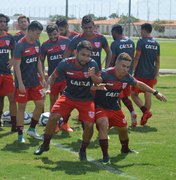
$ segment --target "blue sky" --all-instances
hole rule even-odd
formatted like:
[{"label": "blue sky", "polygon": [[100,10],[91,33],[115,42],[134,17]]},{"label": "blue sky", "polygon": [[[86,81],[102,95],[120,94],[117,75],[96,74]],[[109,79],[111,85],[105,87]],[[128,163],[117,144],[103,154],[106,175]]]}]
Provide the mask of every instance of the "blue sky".
[{"label": "blue sky", "polygon": [[[49,15],[59,14],[60,15],[65,15],[65,0],[7,0],[1,0],[0,12],[6,14],[10,16],[16,13],[21,13],[31,17],[49,17]],[[81,17],[89,13],[95,14],[97,16],[108,16],[113,13],[122,14],[128,15],[129,0],[69,0],[69,15],[73,15],[77,17]],[[167,19],[167,20],[172,19],[176,19],[176,12],[173,7],[176,7],[176,0],[169,0],[165,1],[161,0],[131,0],[131,14],[138,18],[146,20]]]}]

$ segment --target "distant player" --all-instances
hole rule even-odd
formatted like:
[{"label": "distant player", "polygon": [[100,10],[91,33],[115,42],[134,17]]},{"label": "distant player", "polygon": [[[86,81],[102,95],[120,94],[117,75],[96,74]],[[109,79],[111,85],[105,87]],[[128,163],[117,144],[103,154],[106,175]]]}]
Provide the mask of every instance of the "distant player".
[{"label": "distant player", "polygon": [[[37,139],[41,139],[40,135],[37,133],[35,128],[38,123],[39,118],[42,112],[44,105],[44,101],[43,99],[44,95],[43,91],[43,87],[45,84],[45,78],[43,73],[41,61],[39,60],[40,54],[40,44],[38,40],[41,33],[43,29],[43,26],[37,21],[32,21],[28,27],[28,29],[26,35],[21,39],[18,42],[15,48],[14,59],[15,57],[15,63],[14,68],[15,72],[16,100],[18,104],[17,115],[17,119],[18,141],[24,144],[25,140],[23,135],[24,123],[24,114],[26,106],[28,101],[32,100],[34,102],[35,106],[30,126],[28,130],[27,129],[27,134]],[[41,79],[41,81],[39,81],[38,74],[39,72]]]},{"label": "distant player", "polygon": [[94,22],[91,16],[87,15],[82,18],[82,24],[83,33],[79,35],[78,35],[73,39],[69,45],[68,50],[67,49],[63,57],[70,57],[70,56],[76,48],[79,43],[80,42],[86,40],[90,42],[92,46],[93,50],[91,56],[97,63],[100,69],[102,68],[101,53],[103,48],[105,51],[106,55],[105,62],[105,66],[108,67],[111,59],[111,51],[108,44],[107,40],[102,34],[98,34],[94,32]]},{"label": "distant player", "polygon": [[[96,111],[95,118],[96,124],[99,130],[99,143],[102,151],[103,157],[103,164],[109,164],[110,162],[108,151],[108,128],[117,127],[119,131],[119,138],[121,145],[121,153],[126,153],[137,152],[130,149],[129,146],[129,141],[127,123],[125,116],[122,111],[118,101],[120,93],[125,87],[128,83],[129,84],[151,94],[155,95],[156,98],[161,101],[166,102],[166,98],[162,94],[143,83],[135,79],[128,73],[132,60],[130,56],[126,53],[121,53],[116,60],[114,67],[102,70],[101,77],[101,81],[105,86],[106,90],[103,91],[101,90],[96,91],[95,100]],[[93,78],[94,71],[92,69],[91,77]]]},{"label": "distant player", "polygon": [[[11,68],[13,64],[13,51],[15,46],[15,42],[13,36],[5,31],[7,31],[7,24],[9,21],[9,17],[3,14],[0,14],[0,118],[1,116],[3,111],[4,103],[4,96],[7,96],[8,98],[10,107],[9,108],[11,116],[11,122],[12,124],[11,131],[14,132],[16,131],[16,105],[14,97],[14,92],[13,77],[11,73]],[[0,124],[2,127],[2,122],[0,121],[1,122]],[[10,57],[11,55],[11,59]]]},{"label": "distant player", "polygon": [[[56,24],[51,24],[46,27],[46,31],[48,35],[49,39],[41,45],[41,59],[44,67],[45,58],[47,57],[48,67],[48,76],[50,76],[53,72],[57,66],[59,62],[63,59],[63,54],[67,47],[70,42],[70,41],[67,37],[61,36],[58,33],[58,28]],[[51,88],[50,99],[50,110],[58,98],[59,95],[61,95],[66,86],[66,82],[64,78],[60,77],[58,77],[55,82],[52,86]],[[62,123],[61,128],[69,132],[73,132],[73,131],[67,123]],[[59,131],[58,126],[57,124],[56,131],[56,132]]]},{"label": "distant player", "polygon": [[[141,34],[142,38],[139,39],[137,43],[136,52],[134,60],[133,68],[134,76],[136,79],[141,81],[145,83],[152,88],[153,88],[157,81],[158,73],[159,75],[160,61],[160,46],[158,42],[152,37],[151,36],[152,29],[152,25],[148,23],[146,23],[141,25]],[[141,110],[143,113],[140,123],[141,125],[145,125],[147,122],[150,117],[151,119],[152,113],[150,112],[151,104],[151,94],[147,92],[144,92],[139,89],[134,87],[133,89],[132,87],[132,99]],[[144,104],[143,102],[139,95],[142,91],[144,94]]]},{"label": "distant player", "polygon": [[[133,41],[127,37],[124,37],[123,34],[123,29],[121,25],[114,25],[112,28],[111,32],[114,40],[111,45],[112,57],[110,66],[114,66],[117,58],[120,53],[126,52],[132,59],[133,61],[134,57],[135,46]],[[134,110],[132,102],[128,97],[131,95],[131,89],[130,85],[127,85],[125,89],[121,92],[121,99],[130,112],[131,114],[131,126],[136,128],[137,122],[136,120],[137,116]],[[132,62],[129,70],[129,74],[132,74]]]},{"label": "distant player", "polygon": [[94,114],[95,116],[93,97],[90,90],[93,83],[89,75],[89,70],[94,66],[96,76],[99,74],[99,69],[97,64],[94,60],[90,58],[92,49],[90,42],[86,41],[83,41],[78,44],[77,48],[76,57],[68,58],[61,61],[58,65],[56,69],[49,78],[48,84],[54,83],[57,76],[62,76],[66,79],[67,83],[67,87],[64,91],[63,95],[61,95],[52,108],[50,116],[48,121],[46,127],[44,135],[44,141],[42,145],[33,153],[36,155],[41,155],[45,151],[49,150],[50,139],[51,140],[57,120],[61,117],[65,118],[71,113],[73,109],[77,109],[79,113],[79,120],[82,124],[83,128],[83,138],[79,153],[80,160],[85,161],[87,160],[86,154],[86,150],[90,142],[90,140],[93,134]]},{"label": "distant player", "polygon": [[69,27],[67,19],[63,18],[58,19],[56,22],[57,27],[58,25],[59,34],[62,36],[64,36],[70,39],[71,41],[77,34],[78,36],[78,33],[74,31],[69,30]]},{"label": "distant player", "polygon": [[14,36],[15,42],[17,42],[23,37],[24,37],[27,31],[28,26],[30,22],[28,17],[27,17],[23,15],[24,16],[19,16],[17,20],[18,22],[18,27],[20,31],[15,34]]}]

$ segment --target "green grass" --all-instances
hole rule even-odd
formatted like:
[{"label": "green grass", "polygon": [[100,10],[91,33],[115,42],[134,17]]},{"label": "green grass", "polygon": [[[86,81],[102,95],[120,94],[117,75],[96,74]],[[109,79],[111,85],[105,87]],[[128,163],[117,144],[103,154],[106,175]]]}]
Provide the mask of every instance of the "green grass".
[{"label": "green grass", "polygon": [[[175,94],[176,90],[175,76],[160,76],[159,80],[156,88],[167,96],[169,102],[165,103],[161,103],[153,96],[152,112],[153,116],[149,121],[147,126],[142,127],[138,126],[134,129],[129,129],[130,147],[139,151],[139,154],[131,154],[124,156],[119,153],[120,146],[116,129],[112,129],[108,132],[110,137],[109,144],[109,152],[112,164],[108,167],[100,166],[95,163],[101,161],[101,151],[97,139],[97,132],[95,128],[94,135],[87,151],[87,155],[96,161],[84,163],[79,161],[77,153],[80,145],[80,140],[82,132],[80,124],[73,120],[77,115],[76,111],[73,112],[69,122],[75,131],[72,133],[68,134],[60,132],[53,137],[50,151],[40,156],[34,156],[33,151],[39,146],[40,142],[29,137],[25,133],[26,144],[19,144],[17,141],[17,134],[11,134],[9,127],[0,128],[0,179],[34,179],[38,180],[59,179],[89,179],[87,180],[98,179],[157,179],[163,180],[170,179],[175,179],[176,175],[175,163],[176,141],[175,133],[176,123],[176,115],[175,106],[176,98]],[[29,103],[26,111],[31,112],[33,108],[33,103]],[[65,148],[75,152],[75,154],[56,146],[56,144],[60,144]],[[139,122],[141,114],[140,110],[135,105],[135,109],[138,114],[138,122]],[[47,97],[46,102],[46,112],[49,108],[49,101]],[[123,107],[125,114],[129,120],[129,112]],[[44,127],[38,127],[38,131],[42,134]],[[8,108],[8,104],[6,104],[6,111]],[[115,174],[115,172],[120,172],[121,174]],[[25,126],[25,130],[29,127]],[[115,171],[111,171],[110,167]]]}]

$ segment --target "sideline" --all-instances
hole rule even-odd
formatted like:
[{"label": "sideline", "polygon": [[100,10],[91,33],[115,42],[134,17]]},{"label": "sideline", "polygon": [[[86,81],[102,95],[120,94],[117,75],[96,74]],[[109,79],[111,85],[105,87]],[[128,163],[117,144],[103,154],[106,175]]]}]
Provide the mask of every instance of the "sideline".
[{"label": "sideline", "polygon": [[[111,173],[116,174],[123,177],[129,178],[131,180],[135,180],[138,178],[129,175],[123,172],[112,167],[108,165],[104,165],[94,159],[89,156],[87,158],[88,162],[89,162],[95,165],[100,168],[110,172]],[[78,157],[78,152],[73,151],[69,148],[65,148],[63,145],[54,143],[50,143],[53,145],[59,148],[72,154]]]}]

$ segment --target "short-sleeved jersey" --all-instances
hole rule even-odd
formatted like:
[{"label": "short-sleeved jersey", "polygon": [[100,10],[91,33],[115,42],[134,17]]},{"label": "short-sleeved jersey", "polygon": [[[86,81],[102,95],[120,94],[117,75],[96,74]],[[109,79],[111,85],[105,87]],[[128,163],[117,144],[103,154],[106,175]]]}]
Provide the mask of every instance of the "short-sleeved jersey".
[{"label": "short-sleeved jersey", "polygon": [[13,50],[15,46],[15,42],[13,36],[11,34],[4,32],[2,36],[0,36],[0,74],[11,74],[11,70],[8,67],[9,56],[10,50]]},{"label": "short-sleeved jersey", "polygon": [[103,47],[105,49],[107,46],[108,48],[108,43],[106,38],[101,34],[98,34],[94,33],[94,37],[92,38],[87,38],[82,34],[75,36],[69,45],[68,50],[72,51],[75,50],[79,42],[86,40],[90,42],[92,46],[93,49],[91,57],[93,59],[96,61],[100,69],[101,69],[101,52]]},{"label": "short-sleeved jersey", "polygon": [[[118,58],[119,54],[120,54],[124,52],[128,54],[132,59],[132,60],[134,59],[135,45],[133,41],[127,37],[122,37],[124,38],[117,38],[113,43],[112,41],[111,48],[112,54],[116,55]],[[129,70],[129,73],[132,74],[132,63]]]},{"label": "short-sleeved jersey", "polygon": [[96,92],[95,99],[95,103],[96,107],[99,107],[112,110],[117,110],[121,109],[120,105],[119,104],[119,95],[122,90],[129,84],[133,86],[136,85],[136,80],[129,74],[128,74],[122,79],[118,79],[115,75],[115,71],[114,67],[103,70],[102,71],[101,76],[103,80],[103,83],[107,84],[105,86],[107,90],[108,91],[98,90]]},{"label": "short-sleeved jersey", "polygon": [[70,41],[76,36],[79,34],[80,33],[78,33],[74,31],[70,31],[68,38]]},{"label": "short-sleeved jersey", "polygon": [[26,35],[21,31],[17,32],[14,36],[14,39],[16,43]]},{"label": "short-sleeved jersey", "polygon": [[[27,41],[25,37],[18,41],[18,42],[16,45],[14,53],[14,57],[16,61],[21,60],[20,71],[21,69],[22,80],[26,88],[34,87],[39,85],[38,70],[38,62],[40,54],[40,45],[39,41],[34,42],[36,43],[31,44],[28,42]],[[16,77],[15,80],[15,85],[18,89],[18,82]]]},{"label": "short-sleeved jersey", "polygon": [[138,40],[136,50],[141,52],[141,57],[140,55],[139,61],[134,74],[137,77],[139,77],[147,79],[153,79],[155,76],[156,72],[156,68],[155,63],[158,55],[159,57],[160,55],[160,46],[159,44],[154,38],[150,37],[148,38],[142,38]]},{"label": "short-sleeved jersey", "polygon": [[93,97],[91,93],[90,89],[93,83],[89,75],[88,70],[91,67],[95,67],[95,71],[97,75],[99,73],[99,69],[97,63],[92,59],[85,65],[81,68],[77,66],[76,66],[75,62],[77,61],[74,56],[73,58],[70,58],[62,60],[58,65],[56,69],[56,71],[58,74],[58,76],[62,76],[66,79],[67,85],[66,89],[65,89],[63,94],[69,98],[73,99],[74,100],[88,101],[93,100]]},{"label": "short-sleeved jersey", "polygon": [[[48,40],[42,44],[41,49],[41,54],[42,58],[43,58],[47,57],[48,67],[48,75],[50,76],[54,70],[57,66],[59,62],[63,59],[63,55],[65,51],[66,48],[68,48],[68,43],[69,45],[70,41],[68,38],[61,36],[59,36],[57,41],[54,42],[50,40]],[[61,81],[63,79],[59,79],[62,77],[58,77],[56,81],[57,82]]]}]

